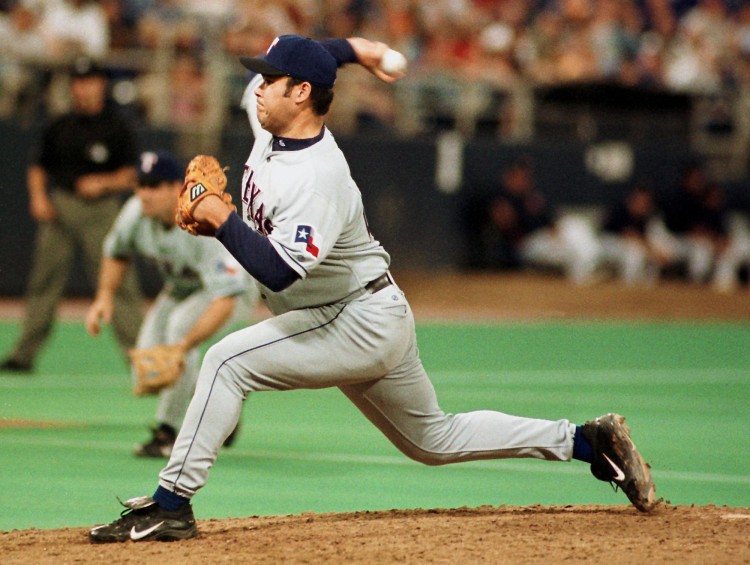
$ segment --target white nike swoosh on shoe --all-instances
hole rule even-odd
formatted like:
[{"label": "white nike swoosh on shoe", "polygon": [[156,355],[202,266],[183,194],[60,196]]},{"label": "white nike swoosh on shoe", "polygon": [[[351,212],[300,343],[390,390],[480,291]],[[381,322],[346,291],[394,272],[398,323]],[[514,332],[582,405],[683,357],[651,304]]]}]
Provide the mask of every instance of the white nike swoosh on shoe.
[{"label": "white nike swoosh on shoe", "polygon": [[131,540],[136,541],[142,539],[150,534],[164,523],[164,521],[162,521],[140,532],[136,531],[135,525],[131,528],[130,535]]},{"label": "white nike swoosh on shoe", "polygon": [[623,481],[625,478],[625,474],[607,455],[603,453],[603,456],[607,461],[615,472],[615,476],[613,478],[614,481]]}]

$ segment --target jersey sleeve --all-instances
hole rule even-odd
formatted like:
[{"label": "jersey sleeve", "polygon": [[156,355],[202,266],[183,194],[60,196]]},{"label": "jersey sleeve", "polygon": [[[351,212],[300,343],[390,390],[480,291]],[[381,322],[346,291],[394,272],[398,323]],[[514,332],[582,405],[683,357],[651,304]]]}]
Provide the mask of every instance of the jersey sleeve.
[{"label": "jersey sleeve", "polygon": [[216,298],[240,295],[248,291],[252,281],[240,264],[215,238],[201,238],[198,240],[202,247],[198,267],[202,285],[206,289]]},{"label": "jersey sleeve", "polygon": [[103,243],[103,254],[108,257],[119,259],[129,259],[136,251],[137,240],[136,235],[140,223],[143,217],[141,202],[136,196],[131,196],[122,208],[115,222],[108,233]]}]

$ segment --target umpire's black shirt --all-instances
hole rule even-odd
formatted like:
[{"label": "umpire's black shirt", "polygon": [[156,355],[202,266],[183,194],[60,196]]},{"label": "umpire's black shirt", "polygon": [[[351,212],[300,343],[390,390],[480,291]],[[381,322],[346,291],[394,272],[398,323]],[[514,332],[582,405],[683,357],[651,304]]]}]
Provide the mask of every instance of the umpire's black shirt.
[{"label": "umpire's black shirt", "polygon": [[49,176],[54,187],[73,192],[75,191],[75,181],[81,176],[94,173],[109,173],[127,166],[134,166],[138,158],[138,151],[133,133],[123,118],[112,107],[108,107],[97,115],[83,115],[71,113],[62,116],[49,125],[43,133],[37,164],[43,168]]}]

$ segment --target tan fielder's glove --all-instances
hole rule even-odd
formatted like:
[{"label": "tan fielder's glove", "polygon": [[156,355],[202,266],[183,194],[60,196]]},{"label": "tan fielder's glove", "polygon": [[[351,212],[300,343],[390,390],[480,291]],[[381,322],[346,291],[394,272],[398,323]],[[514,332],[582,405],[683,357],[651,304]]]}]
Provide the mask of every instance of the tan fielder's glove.
[{"label": "tan fielder's glove", "polygon": [[160,345],[148,348],[132,349],[129,354],[136,376],[136,380],[133,393],[138,396],[143,395],[156,394],[163,389],[172,385],[179,379],[184,369],[184,353],[181,347],[176,345]]},{"label": "tan fielder's glove", "polygon": [[225,192],[227,181],[224,169],[214,156],[198,155],[191,160],[187,167],[183,187],[178,198],[178,208],[176,220],[180,228],[194,235],[214,235],[213,227],[199,223],[193,218],[193,212],[198,204],[205,198],[211,196],[218,196],[227,204],[236,209],[232,203],[231,195]]}]

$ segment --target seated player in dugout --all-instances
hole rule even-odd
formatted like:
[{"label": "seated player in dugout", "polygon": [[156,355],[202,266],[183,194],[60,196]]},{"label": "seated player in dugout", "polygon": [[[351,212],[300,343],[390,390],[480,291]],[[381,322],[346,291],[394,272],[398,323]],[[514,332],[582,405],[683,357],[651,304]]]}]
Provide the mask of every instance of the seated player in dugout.
[{"label": "seated player in dugout", "polygon": [[634,445],[623,416],[611,413],[577,425],[566,419],[550,420],[520,417],[489,409],[453,414],[441,410],[436,393],[419,357],[413,316],[406,298],[389,272],[390,256],[367,229],[361,195],[345,159],[325,121],[332,99],[338,66],[356,62],[389,84],[404,75],[404,66],[380,66],[389,46],[361,38],[318,41],[291,34],[277,37],[262,56],[241,59],[241,63],[256,74],[249,82],[244,100],[255,140],[244,170],[240,213],[224,201],[218,164],[200,155],[189,168],[180,202],[180,226],[218,240],[261,285],[261,294],[274,316],[229,335],[210,348],[204,358],[196,389],[167,465],[161,470],[154,494],[127,499],[125,509],[115,521],[90,529],[91,543],[190,539],[198,534],[190,500],[205,485],[222,443],[238,423],[243,402],[257,392],[337,387],[401,452],[425,465],[442,465],[482,459],[532,458],[562,462],[574,459],[588,463],[595,478],[619,486],[637,509],[646,512],[657,506],[651,472]]},{"label": "seated player in dugout", "polygon": [[[131,353],[135,394],[158,394],[159,398],[150,439],[135,446],[135,454],[144,457],[169,457],[177,434],[194,391],[200,366],[200,345],[240,321],[248,321],[257,298],[257,288],[249,275],[223,246],[214,238],[195,238],[176,226],[178,196],[182,188],[185,168],[170,154],[163,152],[144,152],[140,157],[136,194],[127,201],[105,240],[96,296],[86,315],[85,326],[91,336],[99,335],[103,323],[108,323],[112,320],[115,294],[138,255],[158,268],[164,283],[141,325],[135,348]],[[223,443],[230,446],[236,436],[236,430]]]}]

